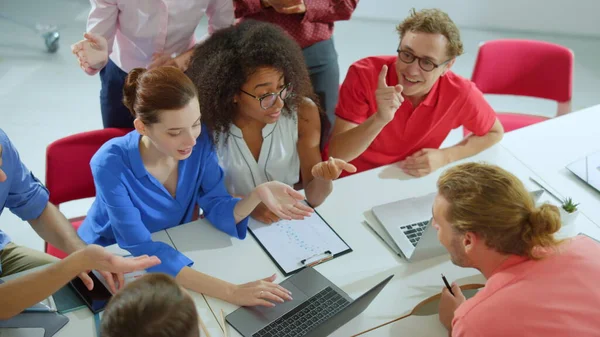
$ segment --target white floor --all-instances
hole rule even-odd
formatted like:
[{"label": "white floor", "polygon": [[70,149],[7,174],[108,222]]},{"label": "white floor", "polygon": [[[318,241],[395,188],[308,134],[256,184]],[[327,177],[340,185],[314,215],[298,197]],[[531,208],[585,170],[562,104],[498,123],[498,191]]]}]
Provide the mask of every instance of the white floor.
[{"label": "white floor", "polygon": [[[99,97],[100,82],[98,77],[89,77],[82,72],[70,52],[70,45],[80,39],[84,31],[89,4],[86,0],[64,0],[50,2],[54,7],[39,6],[39,1],[27,0],[14,1],[0,0],[0,125],[20,151],[21,159],[43,182],[45,169],[45,148],[52,141],[74,133],[101,128]],[[564,45],[574,50],[576,63],[575,67],[573,107],[579,109],[600,103],[600,63],[596,60],[600,50],[600,40],[580,37],[551,36],[534,34],[482,31],[462,29],[462,38],[467,53],[460,57],[453,68],[455,72],[466,77],[471,76],[478,45],[482,41],[499,38],[512,37],[546,40]],[[399,40],[394,28],[397,22],[354,19],[336,24],[335,41],[338,52],[342,80],[350,63],[370,55],[394,54]],[[510,97],[489,97],[490,102],[497,110],[506,111],[534,112],[549,116],[554,114],[555,106],[552,102]],[[43,40],[30,29],[22,27],[2,18],[2,14],[21,20],[44,23],[58,23],[61,35],[60,48],[56,54],[46,54]],[[0,217],[1,228],[10,234],[14,241],[41,250],[44,244],[33,230],[10,212],[6,211]],[[89,200],[68,205],[61,209],[69,216],[84,215],[90,205]],[[458,130],[447,139],[447,145],[458,141],[462,131]],[[205,33],[206,21],[198,29],[199,34]]]}]

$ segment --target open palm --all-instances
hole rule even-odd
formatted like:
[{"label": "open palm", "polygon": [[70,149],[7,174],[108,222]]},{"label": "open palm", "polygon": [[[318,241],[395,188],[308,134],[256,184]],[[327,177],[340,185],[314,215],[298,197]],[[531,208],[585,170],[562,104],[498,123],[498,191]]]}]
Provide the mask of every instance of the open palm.
[{"label": "open palm", "polygon": [[302,194],[296,191],[288,185],[278,182],[269,182],[260,185],[256,188],[256,192],[261,201],[274,213],[281,218],[289,220],[293,219],[300,220],[309,215],[314,211],[309,207],[301,202],[305,198]]},{"label": "open palm", "polygon": [[84,39],[71,46],[72,52],[77,56],[80,66],[88,75],[93,75],[104,67],[108,61],[108,45],[106,40],[103,36],[89,33],[84,33]]},{"label": "open palm", "polygon": [[[87,261],[85,264],[90,270],[94,269],[99,271],[105,279],[110,289],[113,293],[124,285],[124,278],[123,273],[146,269],[162,262],[155,256],[150,257],[146,255],[133,258],[126,258],[112,254],[102,247],[97,245],[89,245],[84,248],[82,252],[85,256]],[[92,280],[85,272],[78,275],[88,289],[92,289],[94,285]]]}]

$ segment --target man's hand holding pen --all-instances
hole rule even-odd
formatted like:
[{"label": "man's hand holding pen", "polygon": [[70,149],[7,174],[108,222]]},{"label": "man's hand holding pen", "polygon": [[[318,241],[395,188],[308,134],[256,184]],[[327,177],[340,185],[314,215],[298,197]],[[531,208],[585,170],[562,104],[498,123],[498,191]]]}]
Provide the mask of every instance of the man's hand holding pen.
[{"label": "man's hand holding pen", "polygon": [[460,288],[456,283],[452,283],[451,288],[451,292],[447,287],[443,287],[440,300],[439,309],[439,318],[441,323],[446,327],[449,332],[452,328],[452,321],[454,317],[454,312],[466,299],[462,292]]}]

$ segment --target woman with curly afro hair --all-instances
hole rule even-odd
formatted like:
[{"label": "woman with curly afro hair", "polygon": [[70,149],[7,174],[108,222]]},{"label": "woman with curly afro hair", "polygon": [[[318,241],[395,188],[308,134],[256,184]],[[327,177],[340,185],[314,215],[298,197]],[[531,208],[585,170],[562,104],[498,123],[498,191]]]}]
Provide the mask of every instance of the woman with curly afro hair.
[{"label": "woman with curly afro hair", "polygon": [[[315,97],[300,47],[280,28],[269,23],[247,20],[235,26],[217,31],[195,49],[187,73],[198,88],[203,123],[213,131],[220,163],[225,173],[225,183],[229,193],[244,197],[257,186],[268,181],[278,181],[293,186],[301,180],[307,200],[313,206],[320,205],[332,191],[332,180],[338,178],[343,169],[354,173],[356,168],[342,160],[332,158],[322,163],[320,149],[323,136],[327,131],[323,124],[327,119],[315,103]],[[268,224],[280,219],[261,203],[251,214],[255,219]]]}]

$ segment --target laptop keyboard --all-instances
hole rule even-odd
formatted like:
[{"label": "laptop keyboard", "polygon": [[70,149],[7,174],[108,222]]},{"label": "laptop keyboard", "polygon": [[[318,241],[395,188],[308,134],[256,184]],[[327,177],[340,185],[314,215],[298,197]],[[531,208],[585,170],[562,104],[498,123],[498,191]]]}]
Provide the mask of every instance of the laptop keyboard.
[{"label": "laptop keyboard", "polygon": [[347,306],[350,302],[343,297],[330,287],[327,287],[281,317],[253,335],[253,337],[297,337],[306,335],[313,328],[320,324]]},{"label": "laptop keyboard", "polygon": [[421,222],[419,222],[414,224],[403,226],[400,227],[410,241],[413,245],[415,247],[420,239],[428,224],[429,224],[429,220]]}]

